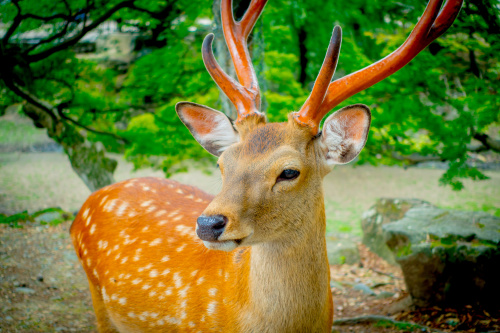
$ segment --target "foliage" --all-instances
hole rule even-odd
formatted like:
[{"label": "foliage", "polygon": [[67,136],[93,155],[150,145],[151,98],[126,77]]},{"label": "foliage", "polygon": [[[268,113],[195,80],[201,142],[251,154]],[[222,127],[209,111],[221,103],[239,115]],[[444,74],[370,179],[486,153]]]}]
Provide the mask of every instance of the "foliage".
[{"label": "foliage", "polygon": [[0,213],[0,224],[5,224],[13,228],[23,228],[23,225],[27,223],[33,223],[37,222],[41,225],[46,225],[55,226],[61,223],[69,220],[73,220],[75,217],[73,214],[66,212],[61,209],[57,207],[47,208],[36,212],[32,214],[29,214],[28,211],[23,211],[19,213],[12,215],[8,216]]},{"label": "foliage", "polygon": [[[14,83],[55,106],[66,123],[86,132],[86,139],[102,142],[108,150],[123,153],[137,168],[151,166],[163,169],[167,175],[185,169],[188,162],[212,163],[210,155],[197,145],[175,114],[175,102],[186,100],[217,108],[221,107],[216,86],[204,68],[200,52],[202,39],[210,29],[199,21],[203,18],[211,18],[211,2],[122,0],[20,2],[12,0],[0,3],[1,19],[9,28],[0,43],[3,81],[0,81],[0,105],[6,106],[26,98],[12,89]],[[338,107],[361,102],[371,108],[373,115],[372,129],[368,142],[357,163],[412,165],[422,161],[446,161],[449,165],[440,182],[460,190],[463,186],[461,178],[484,179],[485,175],[468,163],[471,154],[487,150],[499,151],[495,129],[499,122],[500,91],[500,22],[497,0],[473,0],[466,2],[457,20],[448,32],[432,44],[403,69],[389,78],[350,98]],[[381,59],[402,44],[414,26],[425,7],[424,1],[387,2],[360,0],[341,2],[274,0],[267,4],[254,37],[264,39],[265,51],[255,68],[264,68],[264,95],[267,102],[267,114],[270,121],[285,121],[287,113],[298,109],[306,99],[321,65],[334,23],[343,27],[343,42],[339,64],[334,78],[342,77]],[[125,29],[134,28],[149,39],[133,64],[124,72],[74,54],[71,48],[76,35],[82,37],[101,20],[113,19]],[[45,30],[50,36],[33,46],[19,45],[20,33]],[[25,15],[19,22],[19,9]],[[236,1],[236,7],[245,1]]]}]

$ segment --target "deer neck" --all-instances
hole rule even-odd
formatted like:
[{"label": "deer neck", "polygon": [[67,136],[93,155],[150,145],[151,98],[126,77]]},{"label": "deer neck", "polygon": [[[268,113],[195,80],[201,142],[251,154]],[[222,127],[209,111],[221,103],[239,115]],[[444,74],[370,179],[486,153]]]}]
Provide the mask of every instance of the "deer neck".
[{"label": "deer neck", "polygon": [[326,226],[323,196],[319,197],[312,212],[307,213],[300,217],[298,222],[303,226],[300,231],[300,236],[253,246],[250,255],[249,285],[250,307],[251,318],[247,318],[250,322],[248,327],[254,327],[266,326],[262,331],[268,331],[271,326],[274,331],[295,331],[299,328],[311,327],[311,319],[320,321],[329,313],[329,268],[327,260],[325,233]]}]

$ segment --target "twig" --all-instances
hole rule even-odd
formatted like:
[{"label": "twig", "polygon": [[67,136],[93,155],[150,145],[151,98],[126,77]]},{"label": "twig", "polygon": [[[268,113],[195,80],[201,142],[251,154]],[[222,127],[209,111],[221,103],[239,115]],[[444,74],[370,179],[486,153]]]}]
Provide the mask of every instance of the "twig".
[{"label": "twig", "polygon": [[369,268],[369,269],[378,274],[390,277],[393,279],[399,279],[401,280],[402,278],[394,276],[393,274],[383,272],[373,268]]},{"label": "twig", "polygon": [[388,324],[395,327],[401,327],[401,331],[408,331],[408,328],[415,330],[417,329],[425,332],[440,333],[444,333],[446,332],[436,329],[432,328],[422,325],[410,322],[397,321],[390,317],[383,316],[377,315],[368,315],[364,316],[355,317],[347,318],[336,319],[333,323],[334,326],[343,326],[363,324],[384,323]]}]

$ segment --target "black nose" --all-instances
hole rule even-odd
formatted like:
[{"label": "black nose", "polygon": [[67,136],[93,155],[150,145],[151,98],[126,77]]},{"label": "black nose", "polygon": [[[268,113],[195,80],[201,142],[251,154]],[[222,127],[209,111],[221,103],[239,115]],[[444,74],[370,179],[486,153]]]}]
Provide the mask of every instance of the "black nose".
[{"label": "black nose", "polygon": [[220,235],[221,236],[224,231],[225,227],[227,223],[227,218],[222,215],[215,215],[211,216],[202,216],[198,217],[197,221],[198,227],[196,231],[199,238],[205,241],[216,241]]}]

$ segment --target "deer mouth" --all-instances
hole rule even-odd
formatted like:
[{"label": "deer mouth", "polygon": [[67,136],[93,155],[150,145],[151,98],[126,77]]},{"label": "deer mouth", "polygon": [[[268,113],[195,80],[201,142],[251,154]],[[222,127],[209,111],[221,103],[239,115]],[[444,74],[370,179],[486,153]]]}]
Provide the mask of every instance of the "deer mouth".
[{"label": "deer mouth", "polygon": [[233,250],[237,248],[243,242],[244,238],[240,239],[228,240],[204,241],[203,242],[203,243],[208,249],[226,251],[228,252]]}]

